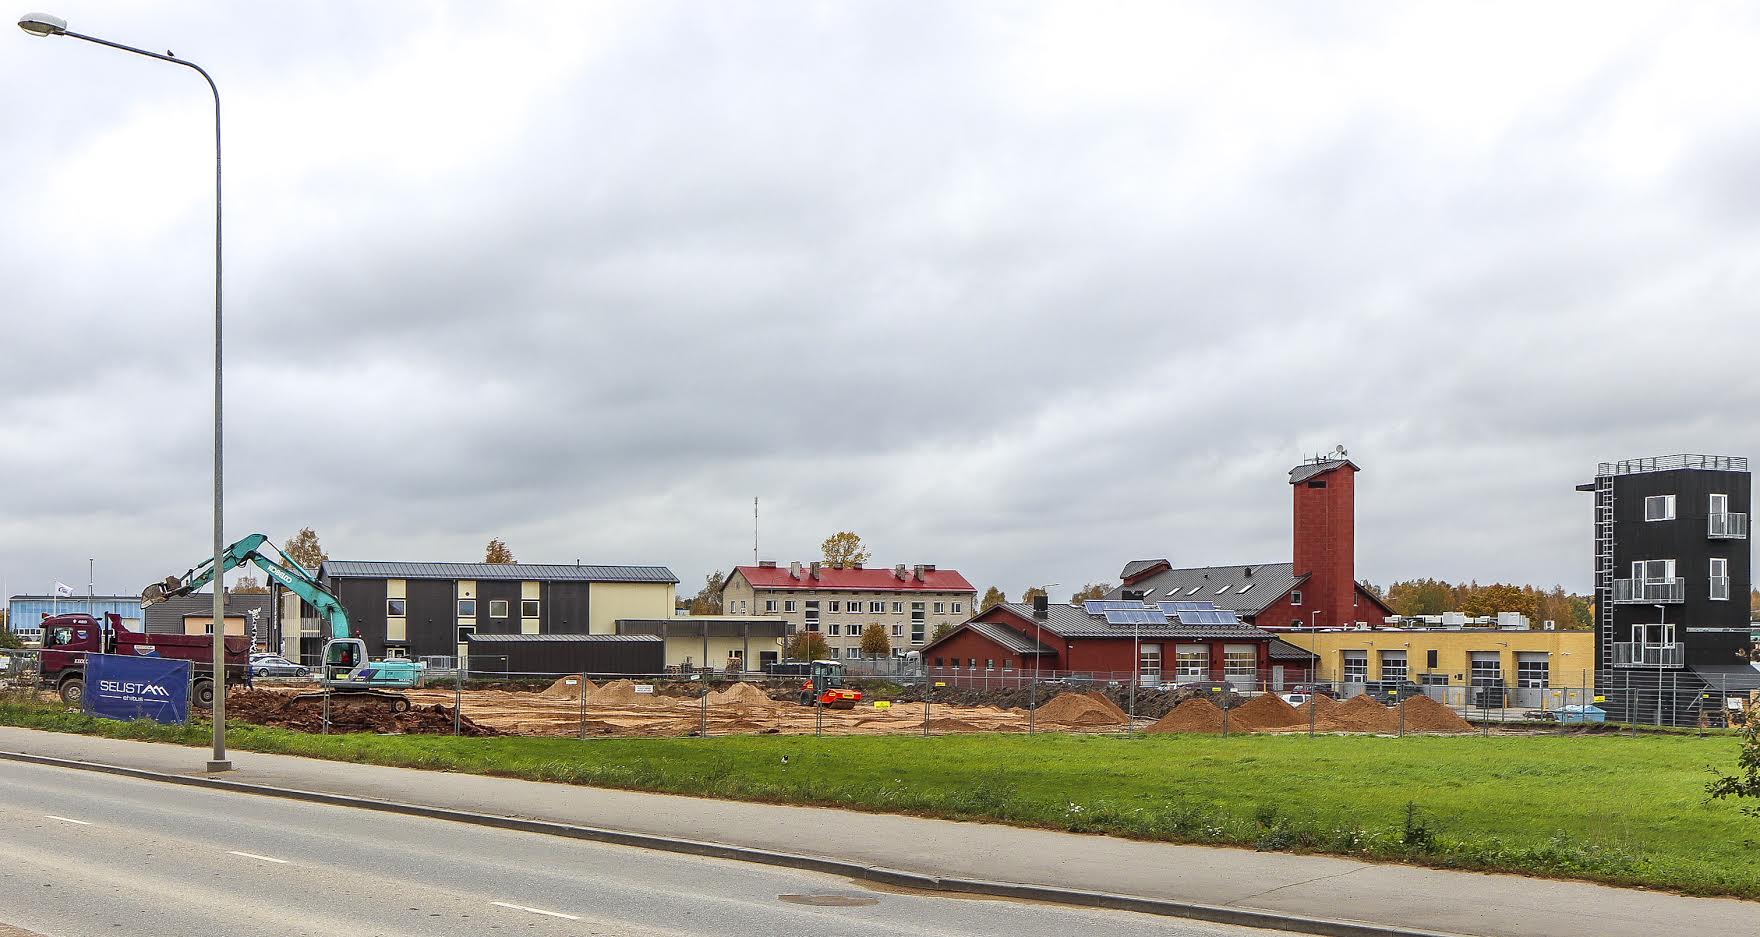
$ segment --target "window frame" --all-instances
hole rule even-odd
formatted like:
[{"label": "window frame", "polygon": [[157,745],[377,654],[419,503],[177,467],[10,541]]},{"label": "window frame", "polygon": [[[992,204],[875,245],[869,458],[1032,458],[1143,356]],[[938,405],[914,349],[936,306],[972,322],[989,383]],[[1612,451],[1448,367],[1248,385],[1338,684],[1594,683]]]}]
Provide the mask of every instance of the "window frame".
[{"label": "window frame", "polygon": [[[1671,521],[1677,518],[1676,494],[1645,495],[1643,504],[1644,518],[1645,522],[1658,522]],[[1652,504],[1660,502],[1664,513],[1659,516],[1652,516]]]},{"label": "window frame", "polygon": [[[1712,601],[1730,601],[1731,585],[1729,571],[1729,559],[1722,557],[1710,557],[1708,563],[1708,585],[1707,589],[1708,599]],[[1722,594],[1718,594],[1720,585]]]},{"label": "window frame", "polygon": [[[477,598],[460,598],[456,600],[456,617],[461,618],[476,618],[478,614],[477,609]],[[467,612],[465,609],[467,602],[470,610]]]},{"label": "window frame", "polygon": [[[521,598],[521,618],[537,618],[541,617],[541,600],[537,599],[529,599]],[[528,612],[528,606],[530,606],[530,611]]]},{"label": "window frame", "polygon": [[1290,600],[1289,604],[1293,607],[1299,607],[1303,605],[1303,592],[1299,589],[1293,589],[1290,593]]},{"label": "window frame", "polygon": [[[491,599],[489,605],[489,618],[496,620],[504,620],[510,618],[510,604],[509,600],[503,599]],[[499,614],[496,612],[498,605],[500,610]]]},{"label": "window frame", "polygon": [[407,618],[407,597],[388,597],[386,600],[386,617],[391,618]]}]

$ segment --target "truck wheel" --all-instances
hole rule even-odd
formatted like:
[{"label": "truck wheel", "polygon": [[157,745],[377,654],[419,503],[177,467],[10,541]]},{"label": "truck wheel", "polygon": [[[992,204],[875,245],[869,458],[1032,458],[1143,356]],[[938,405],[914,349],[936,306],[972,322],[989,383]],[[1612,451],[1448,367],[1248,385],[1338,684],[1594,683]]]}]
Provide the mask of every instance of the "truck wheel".
[{"label": "truck wheel", "polygon": [[211,708],[214,702],[215,692],[212,680],[202,679],[194,683],[192,696],[195,704],[204,708]]},{"label": "truck wheel", "polygon": [[62,682],[59,687],[59,695],[63,703],[70,705],[79,705],[83,697],[83,678],[72,678]]}]

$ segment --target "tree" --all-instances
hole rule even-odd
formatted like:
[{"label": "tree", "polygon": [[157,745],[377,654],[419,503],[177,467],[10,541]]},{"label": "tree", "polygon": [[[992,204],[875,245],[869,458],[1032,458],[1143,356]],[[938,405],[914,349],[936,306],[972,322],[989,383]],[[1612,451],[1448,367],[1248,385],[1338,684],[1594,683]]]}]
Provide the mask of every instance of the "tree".
[{"label": "tree", "polygon": [[1047,595],[1047,587],[1043,586],[1032,586],[1024,590],[1021,601],[1022,604],[1031,605],[1036,597]]},{"label": "tree", "polygon": [[11,631],[5,609],[0,609],[0,648],[7,649],[17,649],[23,646],[22,640]]},{"label": "tree", "polygon": [[1357,584],[1364,589],[1364,591],[1378,599],[1385,601],[1387,597],[1386,591],[1379,586],[1368,580],[1364,579]]},{"label": "tree", "polygon": [[[1739,733],[1739,745],[1737,762],[1738,774],[1721,776],[1707,785],[1707,792],[1714,798],[1760,798],[1760,718],[1751,713]],[[1760,805],[1745,807],[1743,811],[1760,818]]]},{"label": "tree", "polygon": [[503,541],[497,538],[490,540],[486,546],[484,564],[516,564],[517,561],[511,551]]},{"label": "tree", "polygon": [[985,611],[993,607],[1007,602],[1005,594],[997,586],[991,586],[986,591],[979,605],[978,612]]},{"label": "tree", "polygon": [[800,661],[808,661],[821,659],[829,657],[829,649],[822,635],[817,632],[800,631],[791,637],[785,649],[785,658]]},{"label": "tree", "polygon": [[717,615],[723,612],[722,592],[726,579],[725,573],[719,570],[705,575],[705,583],[690,603],[690,614],[695,615]]},{"label": "tree", "polygon": [[892,648],[886,629],[882,624],[872,623],[865,628],[861,637],[860,650],[865,657],[878,659],[890,656]]},{"label": "tree", "polygon": [[1532,619],[1536,616],[1537,608],[1532,590],[1508,584],[1495,583],[1489,586],[1477,587],[1462,599],[1461,610],[1470,616],[1494,616],[1500,612],[1518,612]]},{"label": "tree", "polygon": [[270,589],[259,581],[253,574],[246,573],[238,577],[229,591],[232,594],[238,595],[253,594],[270,594]]},{"label": "tree", "polygon": [[834,534],[823,541],[821,545],[824,563],[832,567],[849,567],[866,564],[871,556],[859,535],[851,531],[843,531]]},{"label": "tree", "polygon": [[929,643],[933,643],[939,641],[956,630],[959,626],[951,623],[944,622],[936,627],[933,633]]},{"label": "tree", "polygon": [[1103,599],[1113,588],[1110,583],[1088,583],[1071,595],[1070,603],[1080,605],[1084,600],[1095,599]]},{"label": "tree", "polygon": [[315,570],[330,557],[322,549],[318,536],[312,528],[304,527],[292,538],[284,542],[282,549],[289,559],[309,570]]}]

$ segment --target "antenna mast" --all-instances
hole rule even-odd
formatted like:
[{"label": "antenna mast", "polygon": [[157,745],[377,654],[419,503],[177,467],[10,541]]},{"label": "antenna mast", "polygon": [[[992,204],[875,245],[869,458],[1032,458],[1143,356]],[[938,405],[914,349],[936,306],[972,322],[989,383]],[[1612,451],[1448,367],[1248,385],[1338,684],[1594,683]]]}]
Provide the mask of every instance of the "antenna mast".
[{"label": "antenna mast", "polygon": [[758,519],[759,499],[755,496],[753,500],[754,535],[753,544],[753,562],[755,566],[759,561],[758,526]]}]

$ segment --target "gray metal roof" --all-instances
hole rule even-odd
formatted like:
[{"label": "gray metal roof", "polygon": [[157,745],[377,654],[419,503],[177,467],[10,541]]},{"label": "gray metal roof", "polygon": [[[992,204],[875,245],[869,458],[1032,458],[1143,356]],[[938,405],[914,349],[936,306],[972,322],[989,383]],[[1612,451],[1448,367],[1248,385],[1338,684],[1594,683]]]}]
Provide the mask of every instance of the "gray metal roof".
[{"label": "gray metal roof", "polygon": [[488,634],[474,633],[466,636],[468,641],[502,643],[514,642],[533,643],[658,643],[664,640],[656,635],[596,634]]},{"label": "gray metal roof", "polygon": [[655,566],[587,566],[563,564],[512,564],[393,562],[326,560],[321,568],[322,574],[332,578],[558,581],[678,583],[678,579],[668,568]]},{"label": "gray metal roof", "polygon": [[1165,564],[1169,561],[1162,559],[1139,559],[1128,562],[1121,573],[1121,578],[1127,581],[1145,570],[1160,564]]},{"label": "gray metal roof", "polygon": [[1274,659],[1282,659],[1312,661],[1317,659],[1317,655],[1298,646],[1292,644],[1278,637],[1271,642],[1269,650],[1269,656]]},{"label": "gray metal roof", "polygon": [[970,622],[967,626],[971,630],[1016,653],[1027,655],[1051,654],[1055,651],[1050,647],[1009,627],[991,622]]},{"label": "gray metal roof", "polygon": [[[1103,616],[1089,614],[1081,606],[1053,604],[1049,606],[1044,623],[1046,628],[1063,637],[1130,637],[1134,635],[1171,638],[1227,638],[1234,637],[1254,639],[1271,637],[1271,633],[1247,624],[1218,624],[1188,625],[1173,619],[1163,624],[1117,625],[1108,623]],[[1034,620],[1032,606],[1024,604],[1009,603],[1001,606],[1029,624]]]},{"label": "gray metal roof", "polygon": [[1290,470],[1290,484],[1296,484],[1343,466],[1348,466],[1353,470],[1360,470],[1349,459],[1329,459],[1324,461],[1305,463]]},{"label": "gray metal roof", "polygon": [[[1292,562],[1255,565],[1244,565],[1171,569],[1148,577],[1128,586],[1133,591],[1145,591],[1144,600],[1150,602],[1181,600],[1212,601],[1220,608],[1232,609],[1244,616],[1255,615],[1308,578],[1294,574]],[[1106,595],[1107,599],[1122,599],[1125,586],[1118,586]],[[1250,587],[1243,594],[1242,587]]]},{"label": "gray metal roof", "polygon": [[1760,688],[1760,670],[1751,664],[1700,664],[1689,665],[1691,670],[1707,684],[1710,689],[1734,693],[1746,693]]},{"label": "gray metal roof", "polygon": [[[143,615],[143,629],[150,633],[184,634],[184,619],[190,616],[208,618],[212,615],[212,591],[174,597],[145,608]],[[225,611],[227,616],[246,616],[251,609],[259,612],[258,623],[259,637],[265,636],[272,620],[272,607],[270,594],[227,593],[225,597]]]}]

